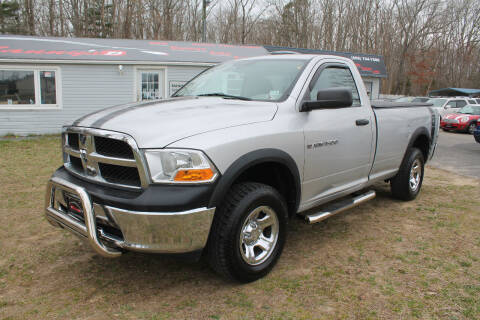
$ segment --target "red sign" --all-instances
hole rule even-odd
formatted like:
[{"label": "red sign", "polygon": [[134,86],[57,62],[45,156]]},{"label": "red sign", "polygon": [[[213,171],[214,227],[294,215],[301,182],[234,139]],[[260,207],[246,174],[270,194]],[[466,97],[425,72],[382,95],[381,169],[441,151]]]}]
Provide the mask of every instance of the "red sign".
[{"label": "red sign", "polygon": [[43,49],[39,50],[12,49],[7,46],[0,46],[0,53],[12,53],[23,54],[46,55],[58,55],[81,56],[95,56],[99,55],[104,56],[122,56],[126,55],[126,51],[120,50],[103,50],[99,51],[94,49],[86,51],[76,50],[66,51],[68,50],[47,50]]}]

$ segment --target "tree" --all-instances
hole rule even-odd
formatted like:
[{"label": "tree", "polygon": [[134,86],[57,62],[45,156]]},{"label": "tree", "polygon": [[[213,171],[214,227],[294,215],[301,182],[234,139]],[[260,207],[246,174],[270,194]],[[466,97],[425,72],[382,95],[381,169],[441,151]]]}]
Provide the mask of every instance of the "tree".
[{"label": "tree", "polygon": [[7,33],[23,34],[25,31],[21,25],[20,16],[20,4],[16,1],[4,1],[0,3],[0,33],[4,34]]}]

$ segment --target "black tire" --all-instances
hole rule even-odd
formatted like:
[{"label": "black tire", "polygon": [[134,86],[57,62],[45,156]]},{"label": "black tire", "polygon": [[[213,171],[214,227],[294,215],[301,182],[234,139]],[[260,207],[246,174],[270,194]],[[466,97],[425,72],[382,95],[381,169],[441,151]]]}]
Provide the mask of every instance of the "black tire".
[{"label": "black tire", "polygon": [[466,130],[467,132],[468,133],[473,135],[474,132],[476,128],[477,124],[474,122],[473,122],[469,124]]},{"label": "black tire", "polygon": [[[281,254],[286,238],[288,214],[286,203],[282,196],[272,187],[259,183],[245,182],[233,186],[216,212],[212,226],[207,246],[207,257],[212,268],[222,276],[244,283],[254,281],[266,275],[273,268]],[[276,241],[263,262],[257,265],[248,264],[244,259],[241,251],[244,246],[240,237],[250,214],[257,209],[266,207],[272,209],[277,218],[278,227],[276,227]]]},{"label": "black tire", "polygon": [[[393,197],[402,200],[407,201],[412,200],[416,198],[421,188],[423,180],[424,172],[424,165],[425,161],[422,152],[417,148],[409,148],[396,176],[391,179],[391,190]],[[418,180],[416,187],[412,187],[412,185],[410,182],[413,165],[418,163],[420,171],[417,171],[419,175]]]}]

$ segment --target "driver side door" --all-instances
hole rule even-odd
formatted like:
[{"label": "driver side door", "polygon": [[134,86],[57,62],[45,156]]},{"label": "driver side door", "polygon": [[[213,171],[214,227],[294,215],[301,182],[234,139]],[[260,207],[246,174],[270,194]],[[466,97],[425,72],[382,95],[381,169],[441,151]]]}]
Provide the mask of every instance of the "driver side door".
[{"label": "driver side door", "polygon": [[310,207],[323,198],[359,185],[368,181],[368,175],[371,167],[374,133],[374,114],[368,103],[362,103],[354,78],[348,66],[340,63],[333,64],[324,64],[319,67],[311,81],[303,100],[316,100],[317,90],[339,87],[349,87],[352,91],[353,103],[352,107],[318,109],[307,112],[304,128],[305,143],[304,188],[302,200],[306,207]]}]

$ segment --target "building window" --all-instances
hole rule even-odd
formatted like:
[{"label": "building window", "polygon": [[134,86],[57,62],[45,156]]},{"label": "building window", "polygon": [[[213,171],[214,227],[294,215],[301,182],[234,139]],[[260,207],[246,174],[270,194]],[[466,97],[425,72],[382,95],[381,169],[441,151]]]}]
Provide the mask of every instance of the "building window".
[{"label": "building window", "polygon": [[56,88],[55,75],[55,71],[40,71],[40,88],[41,104],[56,104]]},{"label": "building window", "polygon": [[22,109],[47,108],[55,108],[59,107],[58,100],[58,70],[55,68],[38,68],[33,69],[25,68],[4,68],[0,67],[0,109]]}]

